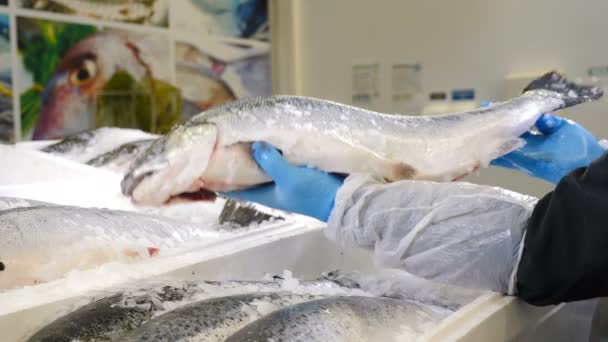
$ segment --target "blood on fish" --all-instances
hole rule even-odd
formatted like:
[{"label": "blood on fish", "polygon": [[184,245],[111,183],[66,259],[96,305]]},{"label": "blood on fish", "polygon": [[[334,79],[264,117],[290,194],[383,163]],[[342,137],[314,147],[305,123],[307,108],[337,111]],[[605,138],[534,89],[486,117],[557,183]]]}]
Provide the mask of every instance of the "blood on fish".
[{"label": "blood on fish", "polygon": [[[154,247],[147,247],[148,255],[151,257],[157,256],[160,252],[160,248]],[[139,256],[139,254],[136,250],[130,249],[125,249],[123,252],[126,256],[131,257],[135,257]]]},{"label": "blood on fish", "polygon": [[196,191],[182,193],[176,196],[172,196],[165,204],[167,205],[187,202],[204,201],[211,201],[211,202],[215,201],[217,197],[217,193],[201,188]]},{"label": "blood on fish", "polygon": [[150,256],[152,257],[158,255],[160,253],[160,249],[156,247],[149,247],[147,248],[149,255]]}]

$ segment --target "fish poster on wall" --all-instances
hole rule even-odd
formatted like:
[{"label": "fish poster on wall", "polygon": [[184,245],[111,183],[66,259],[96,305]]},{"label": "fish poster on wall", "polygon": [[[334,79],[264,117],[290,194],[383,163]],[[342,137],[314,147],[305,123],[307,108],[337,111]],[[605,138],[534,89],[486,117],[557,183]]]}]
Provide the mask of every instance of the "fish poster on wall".
[{"label": "fish poster on wall", "polygon": [[96,127],[110,126],[136,128],[155,133],[165,132],[181,118],[181,92],[170,83],[168,38],[156,33],[143,33],[107,28],[100,29],[95,26],[25,18],[18,17],[17,22],[18,47],[22,70],[19,81],[20,91],[22,137],[38,140],[62,137]]},{"label": "fish poster on wall", "polygon": [[1,27],[5,39],[9,38],[8,22],[16,22],[16,42],[5,42],[7,76],[13,63],[16,68],[12,73],[14,80],[3,76],[4,88],[0,88],[0,100],[5,100],[9,112],[14,101],[20,111],[9,116],[0,102],[1,126],[7,136],[37,140],[59,138],[104,126],[140,129],[152,133],[164,133],[173,126],[203,111],[240,98],[271,95],[271,87],[268,0],[14,0],[13,7],[4,10],[8,15],[5,26]]},{"label": "fish poster on wall", "polygon": [[[176,71],[176,84],[183,92],[185,114],[191,115],[238,98],[271,95],[269,26],[268,19],[268,0],[184,0],[174,2],[171,7],[172,27],[175,31]],[[179,18],[190,18],[183,21]]]},{"label": "fish poster on wall", "polygon": [[169,6],[169,0],[17,0],[19,7],[28,9],[88,17],[96,20],[123,22],[166,27],[168,26]]},{"label": "fish poster on wall", "polygon": [[11,58],[9,21],[9,16],[4,14],[0,14],[0,142],[10,142],[14,141],[15,135],[15,123],[13,109],[13,98],[11,65],[12,67]]},{"label": "fish poster on wall", "polygon": [[[226,36],[269,41],[268,0],[178,0],[171,3],[172,28],[182,31],[191,31],[203,35]],[[188,17],[188,21],[183,19]]]}]

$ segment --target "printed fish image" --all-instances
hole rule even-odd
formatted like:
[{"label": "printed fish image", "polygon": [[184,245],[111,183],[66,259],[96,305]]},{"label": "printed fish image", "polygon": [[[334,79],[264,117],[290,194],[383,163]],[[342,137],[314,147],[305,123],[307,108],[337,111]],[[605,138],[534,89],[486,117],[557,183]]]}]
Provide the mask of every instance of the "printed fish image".
[{"label": "printed fish image", "polygon": [[387,181],[410,180],[453,181],[458,180],[480,168],[488,166],[491,161],[524,145],[521,135],[532,127],[541,115],[601,98],[603,93],[600,88],[580,85],[570,82],[555,72],[550,72],[531,82],[519,97],[487,107],[464,112],[432,116],[405,116],[384,114],[320,99],[292,96],[277,96],[241,99],[199,114],[158,139],[146,150],[141,153],[121,182],[122,190],[136,204],[161,205],[175,197],[198,192],[224,192],[254,187],[271,181],[251,156],[251,143],[258,141],[270,143],[279,149],[287,161],[295,165],[306,165],[328,172],[344,174],[359,173],[369,174]]},{"label": "printed fish image", "polygon": [[96,19],[108,21],[115,21],[163,26],[167,26],[168,6],[169,0],[21,0],[20,4],[22,7],[74,15],[87,16]]},{"label": "printed fish image", "polygon": [[4,96],[0,94],[0,141],[9,142],[14,141],[15,123],[13,113],[13,109],[12,98]]},{"label": "printed fish image", "polygon": [[[93,33],[80,41],[67,52],[44,87],[41,104],[32,139],[39,140],[57,139],[97,127],[108,126],[143,129],[150,132],[158,126],[168,130],[180,117],[181,105],[178,90],[162,80],[155,74],[159,69],[153,52],[145,47],[145,38],[132,39],[119,31],[106,30]],[[159,112],[152,112],[152,108],[156,108]]]}]

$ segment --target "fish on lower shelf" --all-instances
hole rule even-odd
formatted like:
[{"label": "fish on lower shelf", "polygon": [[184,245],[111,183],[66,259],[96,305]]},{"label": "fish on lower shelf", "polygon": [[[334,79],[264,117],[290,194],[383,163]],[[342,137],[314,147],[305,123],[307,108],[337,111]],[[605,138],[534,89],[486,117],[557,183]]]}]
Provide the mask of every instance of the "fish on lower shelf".
[{"label": "fish on lower shelf", "polygon": [[[159,340],[178,340],[178,336],[182,338],[198,336],[222,336],[226,337],[257,318],[281,307],[307,300],[326,297],[331,294],[350,295],[362,295],[363,292],[323,279],[299,281],[296,287],[288,291],[282,278],[273,280],[246,280],[170,282],[170,285],[158,285],[162,282],[139,286],[132,285],[120,291],[108,291],[99,298],[94,298],[88,303],[63,314],[34,333],[27,341],[77,341],[137,340],[152,336]],[[238,315],[238,320],[233,320],[234,315]],[[209,342],[213,339],[201,339]],[[213,322],[206,322],[209,318]]]},{"label": "fish on lower shelf", "polygon": [[489,165],[490,161],[523,146],[526,142],[519,137],[532,127],[541,115],[602,98],[601,88],[574,84],[553,71],[531,82],[521,96],[487,107],[459,113],[431,116],[412,116],[388,115],[319,99],[294,96],[277,96],[241,99],[204,112],[177,126],[156,140],[138,156],[121,182],[122,192],[136,204],[157,206],[183,196],[209,198],[205,193],[222,192],[251,188],[271,181],[251,156],[250,146],[253,142],[264,141],[276,146],[289,163],[314,167],[327,172],[343,174],[366,173],[388,181],[406,180],[456,181],[480,168]]},{"label": "fish on lower shelf", "polygon": [[295,304],[325,297],[318,295],[297,294],[286,292],[265,293],[261,292],[207,299],[187,305],[154,318],[121,338],[124,342],[149,341],[176,341],[189,340],[215,342],[222,342],[231,335],[248,324],[276,310]]},{"label": "fish on lower shelf", "polygon": [[279,309],[263,317],[244,327],[225,340],[227,342],[280,341],[317,341],[321,342],[330,341],[338,342],[367,341],[411,341],[427,331],[429,327],[437,324],[452,312],[435,308],[418,303],[387,298],[355,296],[333,296],[331,297],[309,301]]}]

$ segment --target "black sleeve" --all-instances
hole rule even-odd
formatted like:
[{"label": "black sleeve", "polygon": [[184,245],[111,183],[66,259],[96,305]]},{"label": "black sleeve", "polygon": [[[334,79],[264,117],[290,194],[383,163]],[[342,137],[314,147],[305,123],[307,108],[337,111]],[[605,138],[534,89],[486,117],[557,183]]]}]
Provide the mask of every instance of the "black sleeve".
[{"label": "black sleeve", "polygon": [[518,296],[532,305],[549,305],[598,297],[608,296],[608,153],[604,155],[587,167],[574,170],[560,181],[553,192],[548,194],[538,202],[528,223],[523,252],[517,273],[517,282]]}]

